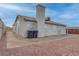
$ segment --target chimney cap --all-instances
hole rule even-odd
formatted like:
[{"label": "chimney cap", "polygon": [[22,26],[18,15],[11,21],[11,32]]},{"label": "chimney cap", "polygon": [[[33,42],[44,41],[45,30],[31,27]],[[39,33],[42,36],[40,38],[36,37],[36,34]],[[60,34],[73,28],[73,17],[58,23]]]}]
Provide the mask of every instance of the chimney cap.
[{"label": "chimney cap", "polygon": [[40,4],[36,4],[38,5],[36,7],[40,6],[41,7],[45,8],[46,7]]}]

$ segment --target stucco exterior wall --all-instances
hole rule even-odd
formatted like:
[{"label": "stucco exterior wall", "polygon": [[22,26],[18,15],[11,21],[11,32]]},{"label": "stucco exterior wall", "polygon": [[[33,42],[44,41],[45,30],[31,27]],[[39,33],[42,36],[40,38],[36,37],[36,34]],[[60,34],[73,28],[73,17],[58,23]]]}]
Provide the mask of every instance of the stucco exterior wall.
[{"label": "stucco exterior wall", "polygon": [[36,17],[38,28],[38,37],[44,37],[44,32],[45,34],[44,30],[45,32],[44,26],[45,28],[45,8],[42,6],[37,5],[36,10]]},{"label": "stucco exterior wall", "polygon": [[57,35],[56,31],[57,32],[56,26],[54,25],[45,24],[45,36]]},{"label": "stucco exterior wall", "polygon": [[66,27],[62,26],[57,26],[57,31],[58,35],[66,34]]},{"label": "stucco exterior wall", "polygon": [[53,25],[49,24],[45,24],[45,36],[46,36],[59,35],[66,34],[66,30],[64,26]]},{"label": "stucco exterior wall", "polygon": [[23,24],[21,24],[21,26],[20,33],[21,31],[20,35],[21,33],[23,37],[27,37],[27,31],[30,30],[37,30],[37,25],[36,27],[37,24],[33,22],[23,22]]},{"label": "stucco exterior wall", "polygon": [[15,28],[15,32],[19,35],[23,37],[27,37],[27,31],[30,30],[37,30],[37,24],[33,22],[25,21],[21,18],[22,19],[17,21],[15,26],[17,26],[13,28]]},{"label": "stucco exterior wall", "polygon": [[0,40],[2,36],[2,28],[0,28]]},{"label": "stucco exterior wall", "polygon": [[[21,18],[21,20],[17,20],[17,21],[14,27],[16,34],[17,34],[23,37],[27,37],[27,31],[30,30],[38,30],[38,26],[36,22],[34,22],[26,21]],[[47,36],[58,35],[66,34],[66,27],[57,25],[48,24],[44,24],[44,26],[39,28],[40,31],[42,27],[43,30],[44,28],[44,31],[40,33],[38,32],[39,35],[43,35],[43,37]],[[40,25],[42,26],[41,23]],[[38,35],[38,37],[39,37],[39,36]]]},{"label": "stucco exterior wall", "polygon": [[0,38],[1,40],[3,33],[4,35],[5,29],[5,28],[4,24],[0,19]]}]

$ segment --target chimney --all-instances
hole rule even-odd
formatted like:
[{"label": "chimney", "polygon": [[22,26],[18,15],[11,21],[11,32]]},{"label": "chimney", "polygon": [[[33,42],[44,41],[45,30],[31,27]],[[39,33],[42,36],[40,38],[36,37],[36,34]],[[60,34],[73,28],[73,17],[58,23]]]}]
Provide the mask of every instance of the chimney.
[{"label": "chimney", "polygon": [[45,7],[39,4],[36,6],[36,15],[37,25],[38,33],[38,37],[44,37],[44,32],[45,34],[44,30],[45,32],[44,28],[45,22]]},{"label": "chimney", "polygon": [[46,17],[45,21],[51,21],[50,18],[51,17]]}]

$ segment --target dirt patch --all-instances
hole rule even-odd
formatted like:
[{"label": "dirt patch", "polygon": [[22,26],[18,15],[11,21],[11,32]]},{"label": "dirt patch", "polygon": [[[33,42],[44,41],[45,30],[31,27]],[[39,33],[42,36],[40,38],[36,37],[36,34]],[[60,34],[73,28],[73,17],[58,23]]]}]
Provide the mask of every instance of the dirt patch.
[{"label": "dirt patch", "polygon": [[75,56],[79,56],[79,35],[70,35],[55,37],[51,37],[53,36],[41,38],[32,39],[28,40],[29,39],[24,39],[20,38],[22,39],[18,39],[11,33],[13,32],[8,32],[7,35],[7,42],[8,48],[6,49],[0,50],[0,55],[5,56],[73,56],[71,55]]}]

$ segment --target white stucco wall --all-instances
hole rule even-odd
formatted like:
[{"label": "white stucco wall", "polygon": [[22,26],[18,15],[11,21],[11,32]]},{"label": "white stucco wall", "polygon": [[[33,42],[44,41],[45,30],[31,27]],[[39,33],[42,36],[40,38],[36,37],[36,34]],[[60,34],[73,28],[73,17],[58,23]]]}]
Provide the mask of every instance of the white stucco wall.
[{"label": "white stucco wall", "polygon": [[56,27],[53,25],[45,24],[45,36],[56,35]]},{"label": "white stucco wall", "polygon": [[66,34],[66,30],[64,26],[53,25],[49,24],[45,24],[45,36],[46,36],[59,35]]},{"label": "white stucco wall", "polygon": [[0,28],[0,40],[2,36],[2,28]]},{"label": "white stucco wall", "polygon": [[35,26],[33,22],[22,22],[24,23],[20,26],[22,26],[21,31],[22,35],[25,37],[27,37],[27,31],[30,30],[38,30],[35,28],[36,24],[35,23]]},{"label": "white stucco wall", "polygon": [[20,22],[16,24],[19,24],[17,28],[16,26],[16,34],[17,32],[20,36],[27,37],[27,31],[30,30],[37,30],[37,24],[33,22],[26,21],[22,20],[17,20]]},{"label": "white stucco wall", "polygon": [[66,34],[66,27],[62,26],[57,26],[57,29],[58,33],[57,31],[58,35]]},{"label": "white stucco wall", "polygon": [[[18,22],[17,21],[15,25],[16,25],[16,27],[15,27],[15,31],[17,34],[23,36],[23,37],[27,37],[27,32],[28,30],[38,30],[38,26],[36,22],[29,22],[30,21],[18,20]],[[52,24],[44,24],[44,26],[40,28],[39,30],[42,28],[45,30],[43,32],[39,33],[41,35],[43,34],[43,38],[44,36],[52,36],[52,35],[62,35],[62,34],[66,34],[66,27],[63,26],[53,25]],[[17,26],[17,24],[19,25]],[[42,26],[42,25],[40,24]],[[18,22],[19,22],[19,23]],[[39,37],[39,36],[38,37]]]},{"label": "white stucco wall", "polygon": [[15,26],[13,26],[13,31],[17,33],[15,34],[19,34],[18,31],[19,30],[18,25],[18,20],[15,24]]},{"label": "white stucco wall", "polygon": [[38,28],[38,37],[44,37],[45,36],[44,32],[45,34],[44,30],[45,32],[44,26],[45,28],[45,8],[43,6],[39,6],[39,4],[36,8],[36,17]]},{"label": "white stucco wall", "polygon": [[0,40],[5,31],[5,27],[3,22],[0,20]]}]

